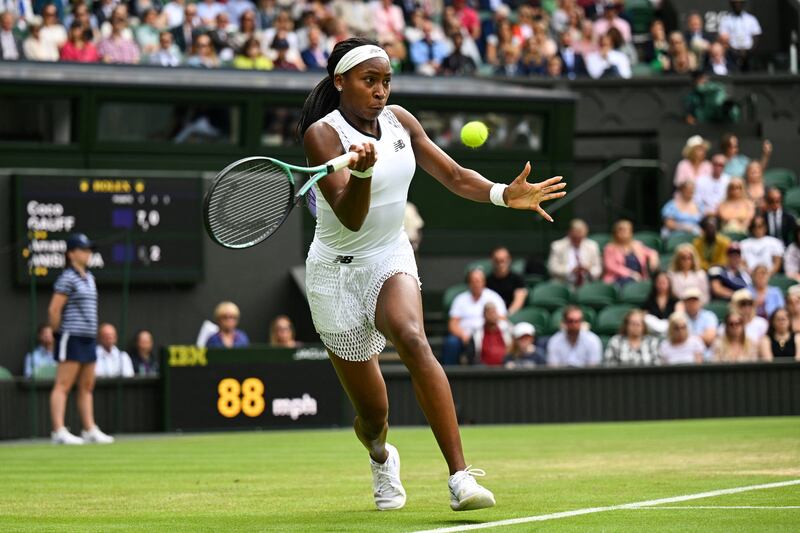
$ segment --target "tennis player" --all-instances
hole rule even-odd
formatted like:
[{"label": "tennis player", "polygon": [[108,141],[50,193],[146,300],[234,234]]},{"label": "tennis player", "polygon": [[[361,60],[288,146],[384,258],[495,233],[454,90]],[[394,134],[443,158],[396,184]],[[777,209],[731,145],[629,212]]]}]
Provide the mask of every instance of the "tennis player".
[{"label": "tennis player", "polygon": [[[67,239],[66,267],[55,282],[53,295],[48,308],[49,323],[55,333],[55,344],[54,357],[58,363],[56,376],[50,398],[51,415],[53,430],[51,435],[53,443],[59,444],[78,445],[89,442],[105,444],[112,443],[114,439],[100,430],[95,423],[93,407],[93,391],[95,382],[96,342],[98,327],[98,295],[94,277],[88,269],[93,245],[85,234],[74,234]],[[68,395],[76,380],[78,384],[77,404],[83,428],[81,437],[71,434],[64,424],[65,413]]]},{"label": "tennis player", "polygon": [[370,455],[375,503],[379,510],[400,509],[407,499],[400,478],[400,461],[397,449],[386,442],[388,427],[388,398],[377,356],[390,338],[411,375],[415,392],[449,468],[450,506],[456,511],[486,508],[496,504],[493,494],[474,480],[485,472],[466,466],[452,396],[446,375],[433,354],[424,331],[419,278],[414,253],[402,226],[408,191],[417,164],[457,195],[478,202],[492,202],[498,206],[533,210],[552,221],[539,203],[563,196],[561,176],[536,184],[526,183],[530,163],[510,185],[493,183],[474,171],[461,167],[430,140],[416,118],[400,106],[387,106],[392,73],[387,53],[369,40],[354,38],[337,43],[328,61],[328,75],[307,97],[298,128],[310,166],[321,164],[348,151],[357,153],[349,167],[329,175],[314,185],[317,205],[317,225],[307,260],[307,292],[314,324],[329,354],[339,378],[357,413],[353,428]]}]

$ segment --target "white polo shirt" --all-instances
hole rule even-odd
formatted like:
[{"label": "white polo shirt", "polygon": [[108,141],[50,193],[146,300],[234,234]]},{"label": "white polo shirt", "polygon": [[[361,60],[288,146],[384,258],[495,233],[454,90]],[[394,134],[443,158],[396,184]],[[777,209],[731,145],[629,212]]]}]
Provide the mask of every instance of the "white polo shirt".
[{"label": "white polo shirt", "polygon": [[753,37],[761,35],[762,31],[761,27],[756,17],[744,11],[738,16],[731,12],[723,16],[719,25],[719,34],[728,34],[730,46],[736,50],[750,50],[753,46]]},{"label": "white polo shirt", "polygon": [[507,316],[507,308],[501,296],[496,292],[486,287],[476,301],[469,290],[459,294],[455,298],[451,306],[449,316],[452,318],[458,318],[461,328],[471,333],[482,327],[484,323],[484,308],[487,303],[494,303],[498,311],[501,316]]},{"label": "white polo shirt", "polygon": [[96,347],[97,360],[95,370],[96,377],[134,377],[134,370],[130,356],[125,352],[120,350],[115,346],[108,350],[99,344]]}]

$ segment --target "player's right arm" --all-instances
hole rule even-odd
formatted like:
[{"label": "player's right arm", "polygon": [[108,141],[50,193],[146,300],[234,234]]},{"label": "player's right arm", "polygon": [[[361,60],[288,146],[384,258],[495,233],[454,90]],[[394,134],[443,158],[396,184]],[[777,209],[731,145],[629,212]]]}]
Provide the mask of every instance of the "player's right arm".
[{"label": "player's right arm", "polygon": [[[350,231],[357,231],[361,228],[369,210],[371,191],[371,179],[351,177],[350,168],[363,172],[374,166],[376,159],[375,148],[370,142],[362,145],[352,145],[349,150],[358,154],[358,158],[346,168],[330,174],[318,182],[320,190],[341,223]],[[323,122],[317,122],[309,127],[304,134],[304,149],[309,165],[313,166],[320,165],[344,153],[339,137],[331,127]]]},{"label": "player's right arm", "polygon": [[54,332],[59,330],[63,309],[68,299],[66,294],[55,292],[52,297],[48,309],[48,321],[50,326]]}]

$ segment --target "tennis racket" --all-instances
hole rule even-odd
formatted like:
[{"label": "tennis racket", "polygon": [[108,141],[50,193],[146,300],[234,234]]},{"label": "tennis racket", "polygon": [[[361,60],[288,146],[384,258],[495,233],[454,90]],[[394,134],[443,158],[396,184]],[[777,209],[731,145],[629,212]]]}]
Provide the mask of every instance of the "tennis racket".
[{"label": "tennis racket", "polygon": [[[220,172],[205,195],[203,209],[205,227],[212,240],[226,248],[241,249],[253,246],[272,236],[286,219],[293,208],[315,183],[327,175],[346,167],[354,156],[355,152],[348,152],[321,165],[313,167],[300,167],[267,157],[248,157],[232,163]],[[296,182],[294,173],[311,174],[310,178],[295,194]]]}]

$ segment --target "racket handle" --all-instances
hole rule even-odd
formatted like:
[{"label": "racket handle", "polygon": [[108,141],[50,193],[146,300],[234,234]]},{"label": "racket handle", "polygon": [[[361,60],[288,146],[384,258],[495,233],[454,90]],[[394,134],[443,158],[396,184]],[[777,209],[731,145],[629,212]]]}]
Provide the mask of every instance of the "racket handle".
[{"label": "racket handle", "polygon": [[328,173],[331,173],[342,169],[348,166],[357,154],[354,152],[348,152],[331,160],[327,163]]}]

